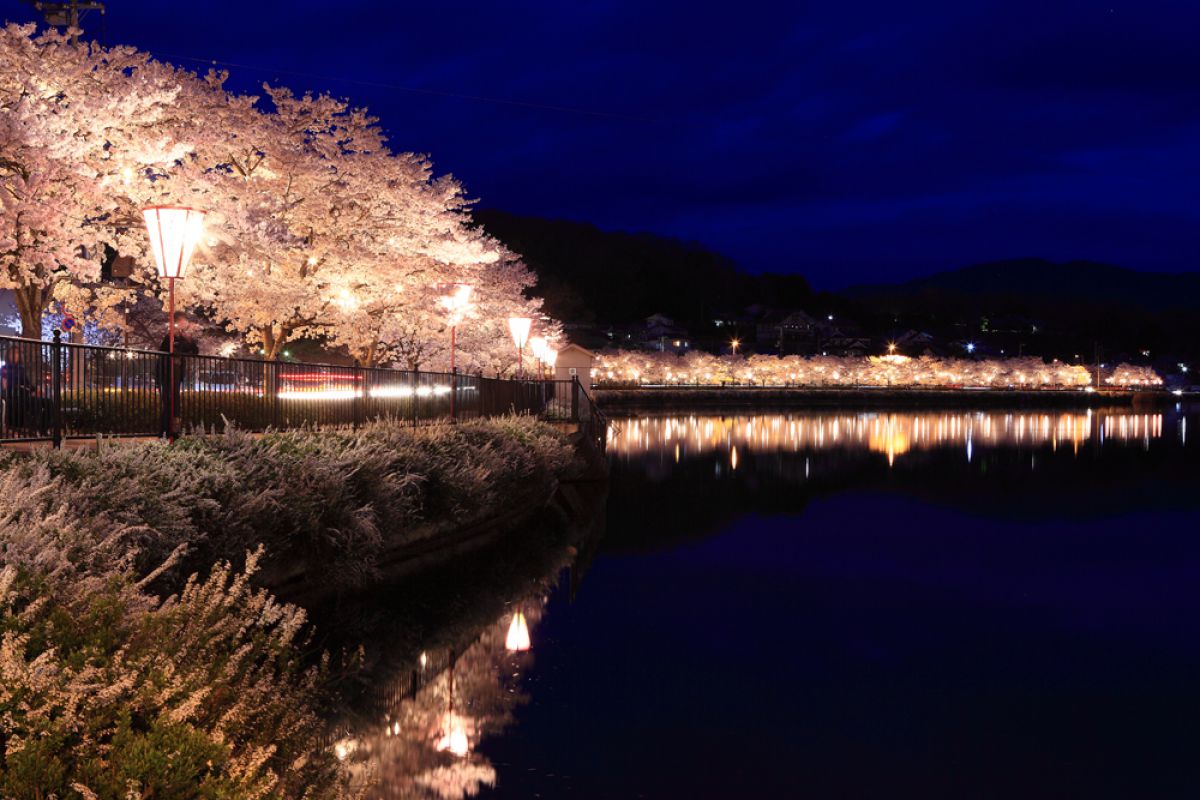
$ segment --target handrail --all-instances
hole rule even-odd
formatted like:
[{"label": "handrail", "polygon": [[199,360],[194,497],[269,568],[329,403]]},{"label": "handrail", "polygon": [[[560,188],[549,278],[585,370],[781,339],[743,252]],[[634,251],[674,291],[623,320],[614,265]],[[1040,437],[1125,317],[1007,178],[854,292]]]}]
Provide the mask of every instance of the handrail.
[{"label": "handrail", "polygon": [[[500,415],[515,412],[561,419],[572,395],[572,382],[491,377],[454,372],[428,372],[306,362],[283,362],[210,355],[174,354],[175,369],[169,369],[171,355],[158,351],[65,342],[57,330],[51,342],[0,336],[0,362],[8,361],[0,387],[1,441],[40,441],[103,436],[175,436],[182,430],[215,428],[231,422],[249,431],[307,426],[359,426],[374,419],[398,419],[414,425]],[[582,407],[581,425],[601,418],[589,394],[575,400],[576,418]]]}]

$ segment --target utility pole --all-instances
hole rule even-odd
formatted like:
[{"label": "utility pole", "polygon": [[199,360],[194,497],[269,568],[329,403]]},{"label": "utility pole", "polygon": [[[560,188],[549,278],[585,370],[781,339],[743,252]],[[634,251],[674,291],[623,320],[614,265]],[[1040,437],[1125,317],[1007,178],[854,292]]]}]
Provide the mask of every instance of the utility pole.
[{"label": "utility pole", "polygon": [[[105,13],[105,5],[100,2],[80,2],[80,0],[69,0],[69,2],[32,2],[33,7],[41,13],[46,24],[55,27],[65,27],[76,31],[81,30],[80,21],[90,11],[99,11],[102,17]],[[77,44],[77,34],[72,33],[71,40],[72,45]]]}]

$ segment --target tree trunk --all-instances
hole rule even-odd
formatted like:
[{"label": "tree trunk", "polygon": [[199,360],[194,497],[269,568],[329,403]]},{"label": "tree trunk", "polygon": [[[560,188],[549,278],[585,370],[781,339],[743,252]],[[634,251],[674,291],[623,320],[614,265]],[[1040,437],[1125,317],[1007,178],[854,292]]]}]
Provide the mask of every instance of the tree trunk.
[{"label": "tree trunk", "polygon": [[49,301],[49,291],[46,287],[24,286],[14,290],[14,294],[22,327],[21,337],[29,339],[41,339],[41,320]]},{"label": "tree trunk", "polygon": [[278,360],[278,356],[284,344],[287,340],[287,330],[283,329],[277,334],[273,326],[268,326],[261,329],[261,333],[263,341],[264,359],[270,361]]}]

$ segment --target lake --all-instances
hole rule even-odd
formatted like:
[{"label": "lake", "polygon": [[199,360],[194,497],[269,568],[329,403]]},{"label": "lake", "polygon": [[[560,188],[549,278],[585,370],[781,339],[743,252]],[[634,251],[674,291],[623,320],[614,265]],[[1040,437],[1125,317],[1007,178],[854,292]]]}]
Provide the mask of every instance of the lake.
[{"label": "lake", "polygon": [[[1200,786],[1197,725],[1200,714],[1200,458],[1196,415],[1176,406],[1158,411],[685,414],[613,419],[609,449],[612,472],[602,539],[547,550],[504,589],[483,586],[509,569],[493,563],[457,580],[478,588],[460,607],[482,609],[471,624],[443,617],[457,632],[382,683],[389,699],[341,745],[379,781],[374,797],[661,797],[1191,797]],[[437,625],[410,623],[408,635],[435,642]]]}]

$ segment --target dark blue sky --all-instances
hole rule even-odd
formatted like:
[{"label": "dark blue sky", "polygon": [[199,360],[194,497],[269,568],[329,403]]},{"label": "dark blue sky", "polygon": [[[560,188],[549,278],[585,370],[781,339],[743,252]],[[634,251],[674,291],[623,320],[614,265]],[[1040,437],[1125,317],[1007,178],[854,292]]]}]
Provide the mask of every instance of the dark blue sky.
[{"label": "dark blue sky", "polygon": [[[456,173],[485,207],[594,222],[605,228],[647,230],[699,241],[756,270],[801,272],[819,287],[904,278],[985,260],[1031,255],[1056,259],[1089,258],[1147,270],[1189,270],[1200,241],[1200,5],[1191,0],[993,2],[653,3],[648,2],[358,3],[207,2],[187,5],[111,0],[105,26],[108,42],[132,44],[196,69],[184,56],[231,62],[235,88],[277,78],[297,89],[327,90],[369,107],[381,117],[397,148],[430,152],[439,170]],[[4,18],[27,21],[33,9],[3,0]],[[504,104],[450,94],[512,100]]]}]

